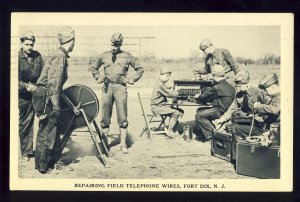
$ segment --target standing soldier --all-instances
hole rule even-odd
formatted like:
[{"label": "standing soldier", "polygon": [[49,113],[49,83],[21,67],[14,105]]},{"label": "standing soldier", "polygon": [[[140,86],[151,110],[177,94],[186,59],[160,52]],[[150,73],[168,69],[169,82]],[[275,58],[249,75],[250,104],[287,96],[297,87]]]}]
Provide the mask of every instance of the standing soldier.
[{"label": "standing soldier", "polygon": [[238,66],[234,61],[230,53],[227,49],[223,49],[215,48],[212,43],[210,39],[205,39],[201,41],[199,49],[200,48],[206,55],[205,64],[204,68],[199,69],[198,72],[202,77],[203,78],[209,78],[212,71],[212,67],[217,64],[221,65],[225,68],[225,72],[228,73],[233,70],[234,74],[236,74],[240,71]]},{"label": "standing soldier", "polygon": [[40,120],[38,133],[37,138],[36,146],[35,163],[35,167],[38,171],[42,173],[46,173],[51,165],[49,163],[56,163],[51,161],[58,158],[55,155],[55,151],[59,141],[60,135],[60,130],[58,127],[58,118],[60,114],[60,95],[62,91],[64,84],[68,77],[67,73],[68,63],[67,58],[69,58],[69,53],[73,50],[75,43],[75,36],[74,31],[70,26],[65,26],[59,31],[58,36],[60,46],[49,58],[45,66],[37,83],[37,85],[43,87],[47,89],[47,106],[46,104],[47,112],[47,117]]},{"label": "standing soldier", "polygon": [[[252,131],[252,135],[261,135],[271,124],[280,120],[280,89],[277,75],[273,73],[265,75],[260,81],[259,87],[264,90],[271,99],[271,100],[268,99],[264,101],[262,100],[258,100],[254,102],[253,107],[256,114],[255,119],[255,123]],[[251,127],[250,125],[240,124],[235,124],[232,130],[233,134],[242,138],[245,138],[250,133]]]},{"label": "standing soldier", "polygon": [[35,37],[32,31],[26,31],[20,36],[21,46],[22,46],[19,52],[18,62],[19,68],[19,83],[18,87],[19,93],[19,131],[21,150],[22,158],[26,160],[30,160],[30,157],[33,157],[33,134],[34,116],[34,112],[32,104],[32,94],[36,89],[36,83],[41,73],[43,67],[43,63],[42,58],[39,52],[34,50],[33,49],[35,42]]},{"label": "standing soldier", "polygon": [[[121,151],[124,153],[128,153],[126,142],[127,130],[128,125],[127,114],[127,84],[133,84],[140,79],[144,71],[142,67],[137,63],[137,59],[133,57],[130,53],[125,52],[120,49],[123,41],[123,37],[121,33],[114,33],[111,38],[111,51],[103,53],[99,56],[91,67],[92,74],[94,78],[99,84],[104,82],[102,93],[102,115],[101,126],[106,137],[109,133],[110,122],[114,102],[116,102],[117,116],[120,129],[120,135]],[[136,73],[132,78],[127,78],[127,74],[129,66],[133,67]],[[102,66],[104,69],[104,74],[100,74],[99,70]]]}]

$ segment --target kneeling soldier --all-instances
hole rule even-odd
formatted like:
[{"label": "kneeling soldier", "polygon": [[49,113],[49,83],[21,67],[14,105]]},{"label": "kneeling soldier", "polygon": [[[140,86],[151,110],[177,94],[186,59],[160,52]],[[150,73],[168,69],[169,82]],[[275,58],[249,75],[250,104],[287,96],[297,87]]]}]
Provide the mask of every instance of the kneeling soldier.
[{"label": "kneeling soldier", "polygon": [[[235,90],[233,86],[226,81],[224,77],[225,75],[225,70],[223,66],[219,65],[215,65],[212,69],[212,73],[214,81],[215,82],[210,91],[201,95],[199,94],[195,95],[195,99],[203,103],[212,102],[212,108],[206,109],[198,108],[195,116],[196,124],[199,131],[205,138],[207,140],[211,139],[213,129],[216,129],[212,123],[216,118],[217,119],[223,115],[228,109],[231,105],[234,99],[235,95]],[[199,133],[195,135],[200,135]]]},{"label": "kneeling soldier", "polygon": [[[280,89],[277,75],[273,73],[265,75],[261,80],[260,79],[259,88],[263,89],[266,93],[271,99],[261,99],[254,101],[253,107],[256,114],[255,119],[255,123],[251,134],[256,136],[258,135],[262,135],[263,132],[271,126],[269,125],[280,120]],[[235,136],[239,136],[243,138],[249,135],[251,129],[250,125],[239,124],[235,124],[232,131]]]},{"label": "kneeling soldier", "polygon": [[166,115],[170,116],[170,120],[168,129],[167,134],[170,138],[174,138],[175,137],[175,133],[177,130],[179,116],[183,116],[183,110],[181,109],[177,109],[166,106],[167,100],[167,98],[172,98],[177,96],[178,95],[177,91],[171,89],[171,88],[167,87],[166,82],[170,79],[171,73],[171,71],[164,67],[160,70],[160,76],[159,80],[155,83],[152,94],[151,101],[151,109],[153,113],[153,114],[160,115]]}]

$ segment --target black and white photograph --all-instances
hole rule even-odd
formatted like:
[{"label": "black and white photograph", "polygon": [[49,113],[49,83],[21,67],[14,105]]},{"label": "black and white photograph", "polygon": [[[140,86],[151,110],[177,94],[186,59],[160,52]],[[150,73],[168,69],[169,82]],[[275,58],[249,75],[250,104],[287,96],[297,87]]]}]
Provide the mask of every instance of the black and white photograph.
[{"label": "black and white photograph", "polygon": [[10,189],[15,190],[69,190],[92,191],[292,191],[293,180],[293,29],[293,14],[270,14],[164,13],[13,13],[11,25],[11,112],[10,139]]}]

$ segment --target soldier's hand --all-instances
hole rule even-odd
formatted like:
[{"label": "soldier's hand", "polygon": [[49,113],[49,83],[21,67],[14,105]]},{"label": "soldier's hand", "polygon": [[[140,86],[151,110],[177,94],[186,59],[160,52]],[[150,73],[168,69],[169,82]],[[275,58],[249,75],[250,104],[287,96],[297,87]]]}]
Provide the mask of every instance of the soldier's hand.
[{"label": "soldier's hand", "polygon": [[200,94],[195,94],[194,97],[194,99],[198,99],[200,96]]},{"label": "soldier's hand", "polygon": [[263,117],[259,116],[255,116],[255,120],[258,122],[264,122],[264,121]]},{"label": "soldier's hand", "polygon": [[37,88],[37,86],[33,85],[34,84],[29,83],[26,88],[26,90],[32,92],[36,90]]},{"label": "soldier's hand", "polygon": [[253,106],[254,109],[258,109],[261,104],[260,102],[255,102]]}]

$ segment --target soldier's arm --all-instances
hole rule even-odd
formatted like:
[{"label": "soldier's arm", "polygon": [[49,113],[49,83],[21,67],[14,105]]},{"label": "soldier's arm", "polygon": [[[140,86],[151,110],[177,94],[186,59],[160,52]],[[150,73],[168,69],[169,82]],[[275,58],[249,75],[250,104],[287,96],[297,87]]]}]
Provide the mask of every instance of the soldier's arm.
[{"label": "soldier's arm", "polygon": [[135,74],[132,78],[132,81],[135,82],[139,80],[142,76],[144,72],[144,69],[143,68],[138,61],[138,59],[132,56],[130,56],[129,63],[130,66],[134,69],[136,73]]},{"label": "soldier's arm", "polygon": [[210,100],[214,99],[218,97],[218,90],[214,87],[212,87],[210,91],[200,95],[198,98],[195,98],[199,101],[206,102]]},{"label": "soldier's arm", "polygon": [[264,114],[269,114],[267,113],[271,114],[278,115],[280,111],[280,99],[276,99],[275,101],[274,98],[270,104],[265,104],[257,103],[257,106],[255,107],[257,111],[257,113]]},{"label": "soldier's arm", "polygon": [[209,65],[207,63],[207,59],[205,59],[205,65],[204,66],[199,68],[198,71],[199,74],[207,74],[211,73],[210,70]]},{"label": "soldier's arm", "polygon": [[176,97],[178,95],[177,91],[176,91],[172,89],[167,88],[167,86],[165,85],[160,85],[158,91],[160,93],[164,96],[169,98]]},{"label": "soldier's arm", "polygon": [[52,60],[48,72],[48,94],[51,101],[53,105],[54,110],[59,110],[60,108],[60,95],[62,90],[63,80],[65,70],[66,58],[63,56],[58,56]]},{"label": "soldier's arm", "polygon": [[101,75],[99,72],[99,70],[101,66],[102,65],[104,64],[102,60],[102,57],[98,57],[94,62],[90,68],[91,71],[94,79],[98,82],[96,83],[100,83],[104,82],[105,78],[105,75]]},{"label": "soldier's arm", "polygon": [[20,77],[19,79],[18,86],[18,90],[23,91],[27,90],[27,86],[28,84],[27,83],[20,80]]},{"label": "soldier's arm", "polygon": [[236,99],[235,99],[227,111],[219,118],[221,121],[222,122],[224,122],[230,119],[232,115],[232,113],[236,111],[238,108],[238,104]]},{"label": "soldier's arm", "polygon": [[235,62],[232,56],[228,50],[224,49],[223,52],[224,58],[226,62],[234,72],[236,75],[240,70],[238,66]]}]

